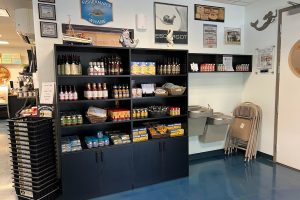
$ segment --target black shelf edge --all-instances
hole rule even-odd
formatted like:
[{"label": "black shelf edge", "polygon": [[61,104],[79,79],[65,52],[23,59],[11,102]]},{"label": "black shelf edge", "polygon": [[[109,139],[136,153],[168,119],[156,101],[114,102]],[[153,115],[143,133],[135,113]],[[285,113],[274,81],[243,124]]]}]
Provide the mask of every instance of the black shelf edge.
[{"label": "black shelf edge", "polygon": [[136,119],[132,119],[133,122],[139,122],[146,121],[159,120],[168,119],[179,118],[183,118],[188,116],[185,114],[184,115],[172,116],[167,116],[155,118],[146,118]]},{"label": "black shelf edge", "polygon": [[209,73],[249,73],[253,71],[205,71],[203,72],[189,72],[189,74],[194,74]]},{"label": "black shelf edge", "polygon": [[69,101],[60,101],[57,103],[62,104],[67,104],[80,103],[101,102],[117,101],[124,101],[128,100],[128,101],[132,99],[130,98],[121,98],[119,99],[105,99],[89,100],[85,100]]},{"label": "black shelf edge", "polygon": [[81,150],[77,151],[65,152],[60,153],[63,155],[72,154],[74,154],[87,151],[97,151],[102,149],[111,148],[117,148],[121,146],[128,145],[133,145],[141,143],[148,143],[159,140],[173,139],[185,137],[185,138],[189,137],[186,135],[182,135],[184,136],[169,137],[153,139],[149,139],[146,141],[134,142],[122,144],[115,145],[101,146],[103,147],[91,148],[92,149],[85,148]]},{"label": "black shelf edge", "polygon": [[188,75],[186,74],[179,74],[177,75],[131,75],[133,78],[142,77],[142,78],[147,77],[184,77]]},{"label": "black shelf edge", "polygon": [[56,77],[61,78],[119,78],[117,77],[122,78],[127,78],[125,77],[129,78],[131,76],[129,75],[59,75]]},{"label": "black shelf edge", "polygon": [[144,97],[132,98],[132,100],[144,100],[149,99],[147,100],[152,99],[169,98],[176,98],[187,97],[187,95],[171,95],[167,96],[154,96]]},{"label": "black shelf edge", "polygon": [[129,123],[132,121],[130,120],[125,120],[123,121],[109,121],[97,123],[85,123],[80,125],[66,126],[61,126],[60,125],[61,129],[66,129],[86,127],[101,125],[119,124],[125,123]]}]

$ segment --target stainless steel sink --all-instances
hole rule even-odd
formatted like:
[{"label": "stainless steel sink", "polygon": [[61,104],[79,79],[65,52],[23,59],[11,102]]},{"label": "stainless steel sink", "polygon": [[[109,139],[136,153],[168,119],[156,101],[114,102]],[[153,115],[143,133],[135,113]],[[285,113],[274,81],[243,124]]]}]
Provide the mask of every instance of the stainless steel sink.
[{"label": "stainless steel sink", "polygon": [[234,119],[234,117],[233,116],[225,115],[226,114],[216,112],[215,114],[214,112],[212,116],[208,117],[207,122],[207,124],[212,125],[228,125],[232,123]]},{"label": "stainless steel sink", "polygon": [[189,129],[189,136],[196,136],[203,135],[204,133],[204,129],[206,124],[207,118],[208,117],[213,115],[213,111],[209,106],[208,108],[200,106],[189,106],[188,110],[189,116],[189,121],[188,125]]}]

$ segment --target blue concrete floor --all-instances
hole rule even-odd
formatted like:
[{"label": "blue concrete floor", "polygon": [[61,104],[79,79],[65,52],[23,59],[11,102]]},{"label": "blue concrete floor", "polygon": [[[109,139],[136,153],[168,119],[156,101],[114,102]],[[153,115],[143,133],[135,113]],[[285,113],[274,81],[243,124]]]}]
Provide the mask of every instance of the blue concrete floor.
[{"label": "blue concrete floor", "polygon": [[141,188],[116,194],[94,199],[92,200],[300,200],[300,172],[295,171],[279,165],[274,164],[270,161],[263,158],[259,158],[247,164],[243,163],[243,157],[239,155],[235,155],[227,158],[222,157],[203,161],[193,162],[190,166],[190,175],[189,177]]}]

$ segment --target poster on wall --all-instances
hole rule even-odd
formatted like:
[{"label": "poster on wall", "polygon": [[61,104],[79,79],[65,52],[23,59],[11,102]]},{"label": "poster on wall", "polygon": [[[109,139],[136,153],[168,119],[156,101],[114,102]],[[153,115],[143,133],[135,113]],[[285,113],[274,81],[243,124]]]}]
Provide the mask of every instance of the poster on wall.
[{"label": "poster on wall", "polygon": [[257,53],[257,61],[256,74],[260,73],[261,74],[274,74],[274,57],[275,51],[274,53],[275,46],[271,46],[263,49],[256,49]]},{"label": "poster on wall", "polygon": [[194,7],[194,19],[196,20],[207,21],[220,22],[224,22],[225,16],[225,8],[223,7],[218,7],[203,5],[195,4]]},{"label": "poster on wall", "polygon": [[173,40],[174,44],[188,44],[188,6],[169,4],[155,2],[154,5],[154,12],[155,20],[154,18],[155,26],[155,43],[168,43],[166,38],[169,31],[172,30],[173,32]]},{"label": "poster on wall", "polygon": [[113,21],[113,13],[112,11],[113,5],[110,1],[106,0],[81,0],[81,15],[83,19],[93,24],[98,25],[102,25],[107,23]]},{"label": "poster on wall", "polygon": [[241,45],[241,29],[239,28],[231,28],[225,27],[224,30],[224,36],[225,44],[230,45]]},{"label": "poster on wall", "polygon": [[203,24],[203,47],[206,48],[217,48],[217,25],[207,24]]}]

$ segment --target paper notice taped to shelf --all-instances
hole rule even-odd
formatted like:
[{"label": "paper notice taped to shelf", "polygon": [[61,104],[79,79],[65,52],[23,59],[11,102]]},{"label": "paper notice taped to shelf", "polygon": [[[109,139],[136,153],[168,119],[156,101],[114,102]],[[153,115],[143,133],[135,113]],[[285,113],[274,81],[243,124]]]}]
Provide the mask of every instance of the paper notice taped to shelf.
[{"label": "paper notice taped to shelf", "polygon": [[225,71],[234,71],[233,66],[233,57],[231,56],[223,56],[223,64],[225,67]]},{"label": "paper notice taped to shelf", "polygon": [[55,82],[43,82],[42,85],[41,93],[41,97],[40,104],[53,104],[54,98],[55,86]]}]

